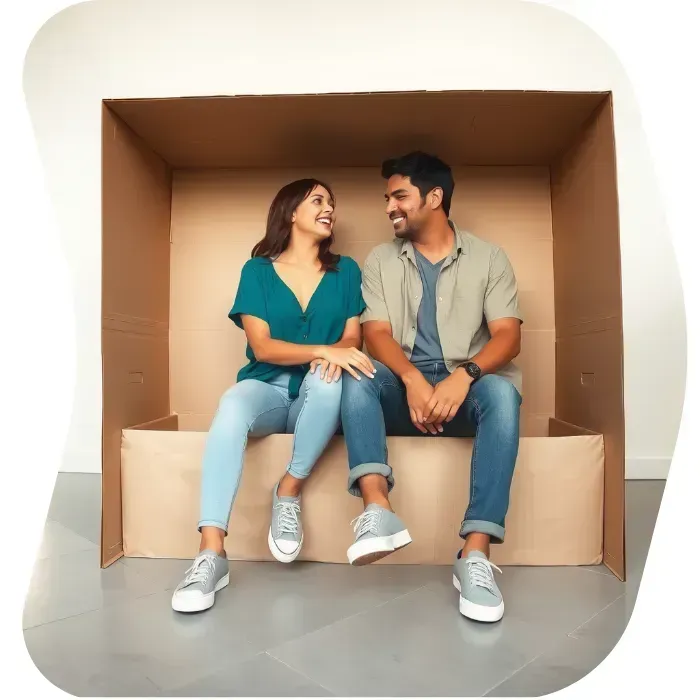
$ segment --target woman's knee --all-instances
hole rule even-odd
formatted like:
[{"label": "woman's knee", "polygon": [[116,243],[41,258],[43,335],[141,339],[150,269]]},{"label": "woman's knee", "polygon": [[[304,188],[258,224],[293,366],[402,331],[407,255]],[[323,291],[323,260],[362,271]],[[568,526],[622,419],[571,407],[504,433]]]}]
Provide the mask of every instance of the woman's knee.
[{"label": "woman's knee", "polygon": [[229,388],[224,392],[219,401],[216,417],[218,421],[232,422],[246,425],[251,422],[253,416],[251,416],[251,407],[253,403],[256,391],[258,389],[256,380],[242,380]]},{"label": "woman's knee", "polygon": [[340,405],[343,388],[343,382],[341,377],[338,381],[332,380],[329,383],[326,378],[321,378],[321,372],[318,367],[313,374],[309,372],[306,377],[306,383],[307,400],[311,400],[324,403],[331,405]]}]

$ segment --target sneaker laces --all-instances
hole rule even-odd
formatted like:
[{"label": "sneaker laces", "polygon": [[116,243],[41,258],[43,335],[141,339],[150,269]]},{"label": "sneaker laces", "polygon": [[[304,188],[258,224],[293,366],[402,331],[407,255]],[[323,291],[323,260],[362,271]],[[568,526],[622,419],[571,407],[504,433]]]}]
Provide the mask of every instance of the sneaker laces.
[{"label": "sneaker laces", "polygon": [[299,522],[300,506],[298,502],[283,501],[276,504],[275,508],[278,512],[277,521],[277,527],[279,534],[291,534],[295,536],[298,534]]},{"label": "sneaker laces", "polygon": [[206,583],[209,577],[214,574],[215,568],[216,556],[208,553],[199,555],[194,561],[192,566],[186,571],[182,586],[183,588],[194,583]]},{"label": "sneaker laces", "polygon": [[495,586],[495,582],[492,569],[496,569],[499,573],[503,573],[499,568],[487,560],[479,558],[467,559],[469,581],[472,586],[478,586],[487,589],[491,594],[496,595]]},{"label": "sneaker laces", "polygon": [[377,535],[380,516],[380,512],[375,510],[373,511],[366,511],[352,521],[353,528],[357,538],[369,533]]}]

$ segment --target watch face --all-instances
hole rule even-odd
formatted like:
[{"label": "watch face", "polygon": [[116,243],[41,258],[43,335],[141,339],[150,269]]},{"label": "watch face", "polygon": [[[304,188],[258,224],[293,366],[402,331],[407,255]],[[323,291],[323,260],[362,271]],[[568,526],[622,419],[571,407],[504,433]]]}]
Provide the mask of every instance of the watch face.
[{"label": "watch face", "polygon": [[474,362],[469,362],[466,366],[466,371],[472,378],[477,379],[480,377],[481,371],[479,367]]}]

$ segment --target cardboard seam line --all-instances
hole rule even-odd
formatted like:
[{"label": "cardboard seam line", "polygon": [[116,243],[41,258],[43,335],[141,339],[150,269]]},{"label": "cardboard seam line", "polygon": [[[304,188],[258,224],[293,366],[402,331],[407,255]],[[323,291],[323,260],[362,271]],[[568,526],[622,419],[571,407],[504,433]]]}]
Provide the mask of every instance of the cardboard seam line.
[{"label": "cardboard seam line", "polygon": [[622,318],[618,315],[614,315],[599,319],[562,326],[555,328],[557,340],[583,335],[606,332],[613,330],[622,330]]},{"label": "cardboard seam line", "polygon": [[118,314],[104,315],[102,321],[102,329],[110,331],[139,335],[147,335],[168,337],[169,333],[169,322],[159,321],[151,319]]}]

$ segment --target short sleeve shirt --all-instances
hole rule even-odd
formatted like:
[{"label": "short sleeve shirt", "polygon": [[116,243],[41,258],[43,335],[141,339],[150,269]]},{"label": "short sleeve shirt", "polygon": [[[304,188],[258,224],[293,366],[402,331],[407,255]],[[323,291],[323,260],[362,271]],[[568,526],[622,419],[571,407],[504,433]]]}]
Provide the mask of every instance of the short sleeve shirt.
[{"label": "short sleeve shirt", "polygon": [[[270,258],[250,258],[243,267],[237,292],[229,317],[239,328],[243,328],[241,315],[250,315],[262,319],[269,325],[271,337],[277,340],[306,345],[331,345],[341,340],[347,319],[361,315],[366,306],[361,291],[361,271],[354,259],[341,255],[336,271],[330,270],[326,271],[308,304],[307,309],[303,311],[293,292],[277,273]],[[251,379],[268,382],[287,371],[293,375],[289,385],[290,398],[296,398],[309,365],[293,366],[282,366],[257,361],[249,343],[246,348],[247,364],[239,370],[237,380]]]},{"label": "short sleeve shirt", "polygon": [[[500,247],[459,229],[450,221],[455,237],[452,253],[444,260],[438,276],[436,290],[436,310],[438,333],[446,367],[451,373],[461,364],[473,358],[490,339],[487,323],[501,318],[510,317],[524,321],[519,305],[516,278],[508,257]],[[396,239],[372,249],[365,263],[362,280],[362,289],[366,307],[361,318],[362,323],[373,320],[390,322],[393,337],[401,346],[407,358],[411,359],[417,335],[418,314],[423,294],[423,285],[412,242]],[[522,394],[522,377],[520,369],[512,362],[498,371]]]}]

